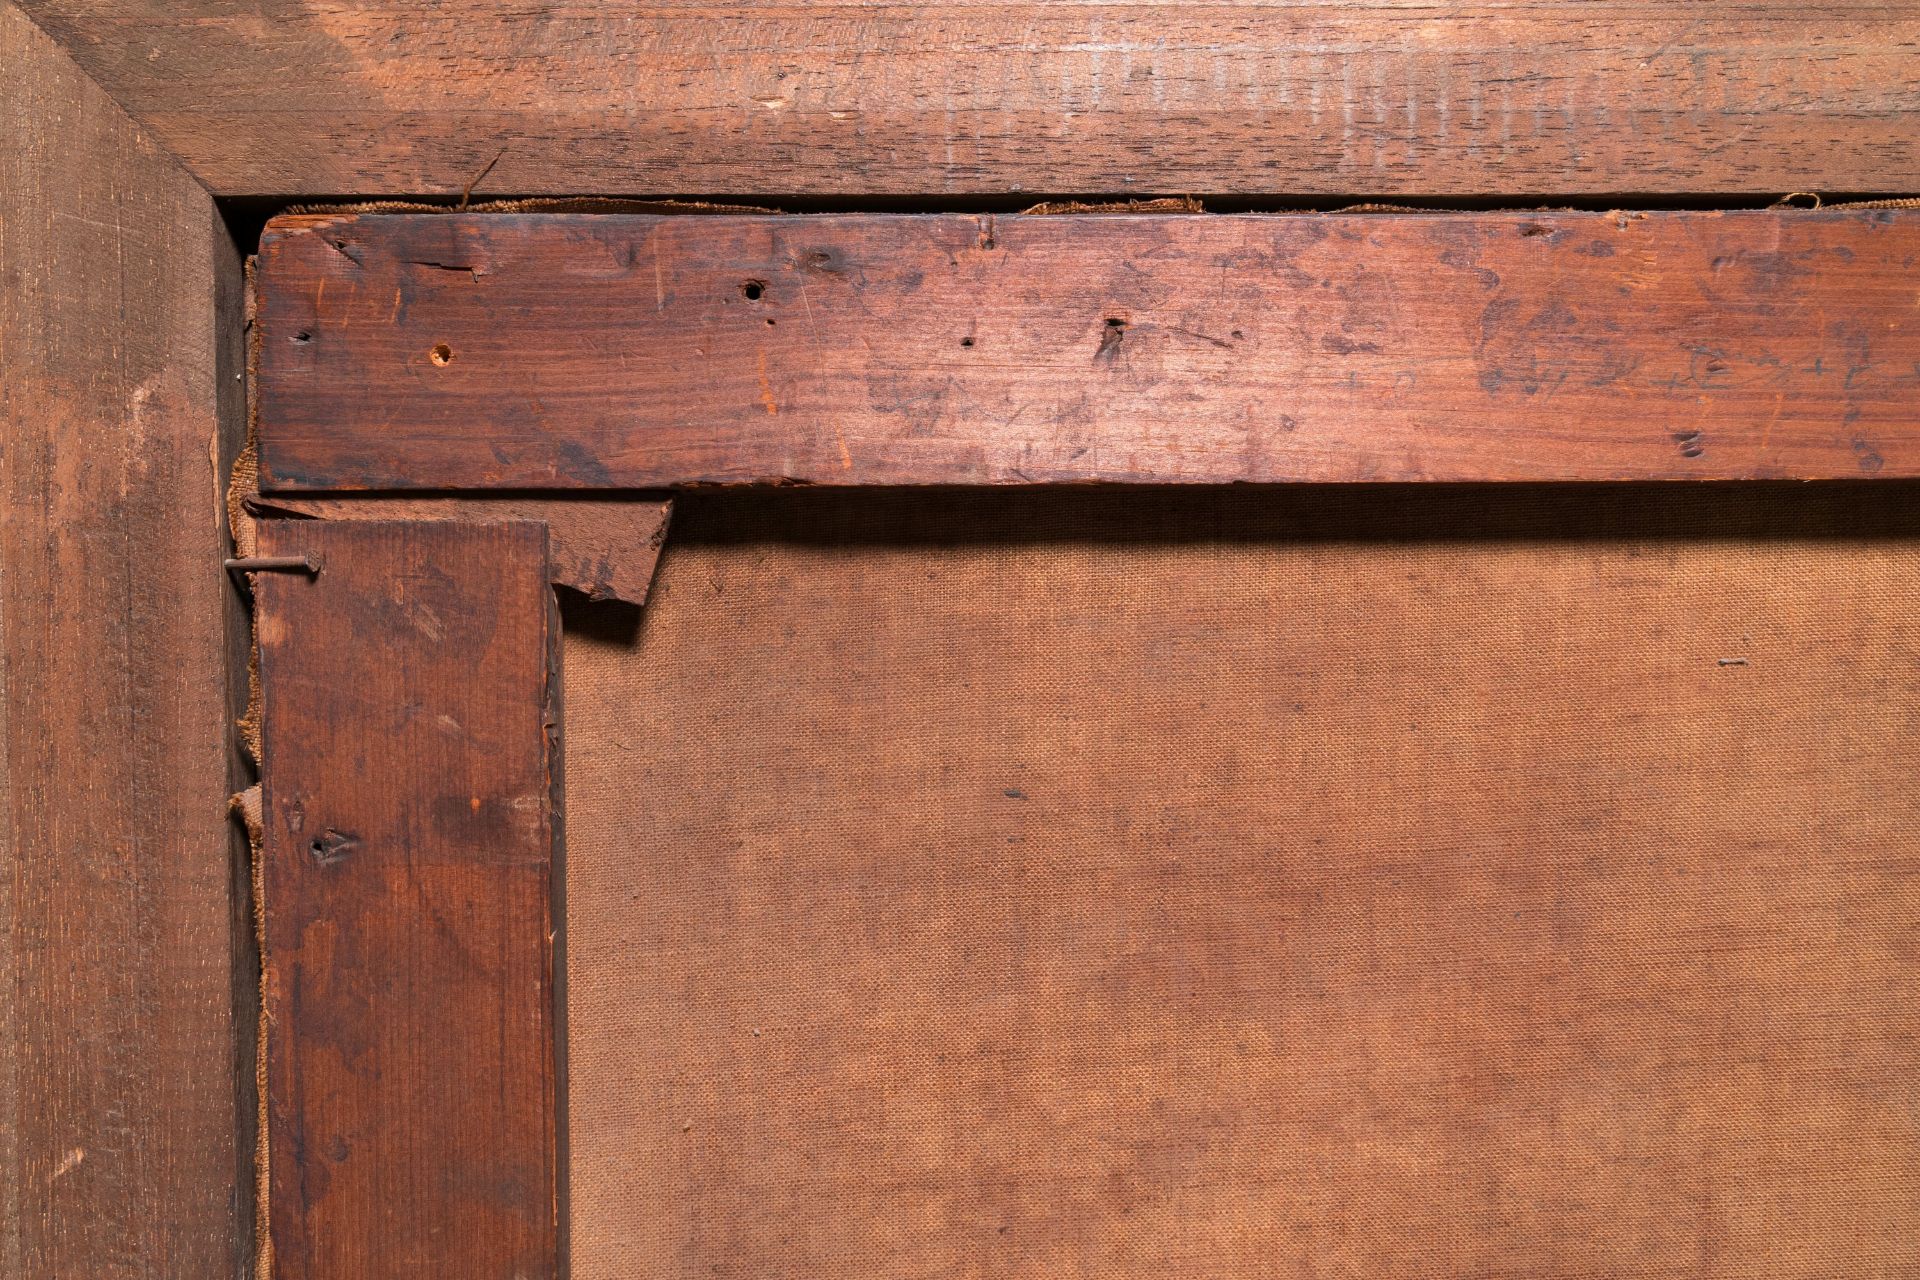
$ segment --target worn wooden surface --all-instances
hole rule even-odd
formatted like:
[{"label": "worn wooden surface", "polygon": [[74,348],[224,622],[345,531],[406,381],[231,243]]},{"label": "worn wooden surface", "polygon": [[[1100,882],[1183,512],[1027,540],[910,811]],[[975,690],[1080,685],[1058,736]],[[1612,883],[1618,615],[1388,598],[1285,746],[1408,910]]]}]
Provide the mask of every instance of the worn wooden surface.
[{"label": "worn wooden surface", "polygon": [[262,489],[644,487],[729,483],[882,484],[1883,477],[1920,474],[1920,265],[1920,211],[1061,217],[413,215],[296,216],[271,225],[259,260]]},{"label": "worn wooden surface", "polygon": [[794,193],[863,196],[1051,191],[1426,195],[1920,189],[1915,59],[1920,13],[1914,4],[1762,2],[1653,8],[1620,0],[1512,0],[1450,8],[1416,3],[895,3],[835,0],[719,5],[691,0],[470,0],[427,6],[384,0],[313,4],[298,0],[22,0],[23,5],[218,194],[500,193]]},{"label": "worn wooden surface", "polygon": [[1920,754],[1920,506],[1913,485],[890,492],[767,491],[686,496],[637,648],[567,635],[568,928],[574,1280],[919,1277],[1228,1280],[1350,1277],[1786,1279],[1909,1275],[1920,1249]]},{"label": "worn wooden surface", "polygon": [[319,574],[255,574],[264,741],[264,882],[271,1222],[278,1280],[444,1276],[543,1278],[557,1275],[557,1162],[551,883],[556,818],[552,606],[544,529],[532,523],[264,521],[260,554],[311,556]]},{"label": "worn wooden surface", "polygon": [[243,878],[224,808],[233,781],[223,682],[229,589],[218,567],[224,548],[218,474],[238,435],[239,261],[208,195],[16,10],[0,5],[0,519],[0,1275],[24,1277],[220,1277],[237,1273],[247,1241],[247,1149],[235,1062],[248,1035]]},{"label": "worn wooden surface", "polygon": [[636,605],[644,604],[671,518],[671,501],[661,498],[578,495],[423,497],[392,498],[349,494],[312,496],[296,495],[249,499],[248,506],[258,512],[328,519],[447,519],[472,521],[523,520],[547,525],[550,550],[549,571],[554,583],[580,592],[592,600],[617,600]]}]

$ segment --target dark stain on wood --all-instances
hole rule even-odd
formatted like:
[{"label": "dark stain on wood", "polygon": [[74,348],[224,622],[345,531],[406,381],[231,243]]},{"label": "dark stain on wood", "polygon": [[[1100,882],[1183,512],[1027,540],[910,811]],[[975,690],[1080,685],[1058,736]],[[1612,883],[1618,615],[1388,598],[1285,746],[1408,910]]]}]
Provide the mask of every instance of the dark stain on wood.
[{"label": "dark stain on wood", "polygon": [[271,1218],[278,1279],[435,1275],[549,1277],[557,1275],[559,1170],[552,928],[556,745],[549,734],[555,633],[544,528],[529,522],[265,520],[258,529],[261,552],[318,559],[318,575],[260,574],[256,581],[265,765],[263,839]]},{"label": "dark stain on wood", "polygon": [[[1919,212],[1770,210],[1745,213],[1115,216],[976,217],[835,214],[791,219],[601,215],[305,215],[275,222],[262,245],[260,425],[264,490],[664,488],[713,484],[904,485],[1835,478],[1920,476],[1920,428],[1909,408],[1920,387]],[[418,272],[419,258],[487,264],[484,272]],[[1678,437],[1711,438],[1712,449],[1675,449]],[[442,344],[458,356],[438,366],[426,356]]]}]

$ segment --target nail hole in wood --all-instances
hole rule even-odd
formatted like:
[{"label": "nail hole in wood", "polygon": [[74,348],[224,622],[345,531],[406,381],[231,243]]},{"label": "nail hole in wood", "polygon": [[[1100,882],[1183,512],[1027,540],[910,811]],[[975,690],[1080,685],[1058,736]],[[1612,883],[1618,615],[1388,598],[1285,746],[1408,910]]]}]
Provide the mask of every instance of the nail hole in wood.
[{"label": "nail hole in wood", "polygon": [[742,286],[742,294],[748,301],[757,301],[761,299],[765,291],[765,282],[758,280],[748,280]]},{"label": "nail hole in wood", "polygon": [[332,828],[326,828],[309,846],[310,853],[317,863],[323,866],[330,866],[346,858],[358,845],[357,836]]},{"label": "nail hole in wood", "polygon": [[450,346],[444,343],[434,345],[429,354],[432,363],[437,366],[444,367],[452,363],[454,354]]}]

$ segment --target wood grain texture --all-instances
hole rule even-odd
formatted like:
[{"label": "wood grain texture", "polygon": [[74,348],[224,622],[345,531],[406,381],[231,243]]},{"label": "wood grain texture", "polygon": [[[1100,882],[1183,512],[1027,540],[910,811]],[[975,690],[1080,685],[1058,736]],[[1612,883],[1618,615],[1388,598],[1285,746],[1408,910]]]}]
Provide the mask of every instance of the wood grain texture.
[{"label": "wood grain texture", "polygon": [[574,1279],[867,1280],[872,1277],[1135,1280],[1367,1278],[1726,1280],[1908,1276],[1920,1250],[1920,818],[1920,506],[1913,485],[794,492],[688,494],[636,648],[567,634],[568,946]]},{"label": "wood grain texture", "polygon": [[239,407],[239,261],[209,196],[17,10],[0,4],[0,444],[0,1274],[23,1277],[230,1277],[242,1268],[249,1204],[241,1088],[251,1094],[251,1073],[235,1070],[252,1032],[247,1006],[244,870],[224,811],[235,777],[223,681],[231,592],[218,567],[225,543],[217,479],[245,421]]},{"label": "wood grain texture", "polygon": [[329,519],[413,520],[440,519],[475,521],[523,520],[548,526],[551,581],[596,601],[617,600],[634,605],[644,604],[671,520],[671,501],[663,498],[580,495],[421,497],[390,498],[351,494],[248,499],[248,507],[262,513]]},{"label": "wood grain texture", "polygon": [[276,1280],[437,1275],[545,1280],[559,1274],[551,888],[555,831],[552,648],[556,638],[543,528],[527,523],[264,521],[258,534],[261,555],[305,555],[320,563],[318,575],[255,574],[264,742],[264,874],[270,1193]]},{"label": "wood grain texture", "polygon": [[379,0],[318,4],[297,0],[22,0],[26,8],[214,191],[225,194],[455,193],[689,192],[854,195],[1030,191],[1399,194],[1879,191],[1920,189],[1918,8],[1913,4],[1759,2],[1659,9],[1619,0],[1503,0],[1445,8],[1403,0],[1374,3],[886,3],[822,0],[716,6],[696,0],[470,0],[426,6]]},{"label": "wood grain texture", "polygon": [[1890,477],[1920,475],[1920,212],[1871,212],[1023,217],[836,215],[784,218],[561,215],[296,216],[270,226],[259,258],[261,489],[618,488],[734,483],[885,484],[1163,483]]}]

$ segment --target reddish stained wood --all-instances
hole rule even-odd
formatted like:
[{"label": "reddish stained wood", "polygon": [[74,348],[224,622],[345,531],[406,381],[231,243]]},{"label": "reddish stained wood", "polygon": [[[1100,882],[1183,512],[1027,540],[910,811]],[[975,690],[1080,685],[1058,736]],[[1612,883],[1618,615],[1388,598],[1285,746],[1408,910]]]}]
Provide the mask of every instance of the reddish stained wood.
[{"label": "reddish stained wood", "polygon": [[271,1222],[278,1280],[312,1277],[510,1276],[529,1280],[557,1275],[557,1168],[551,897],[555,755],[551,663],[555,637],[544,528],[528,523],[264,521],[260,554],[311,557],[319,574],[256,573],[260,677],[264,701],[264,882]]},{"label": "reddish stained wood", "polygon": [[715,483],[944,484],[1711,479],[1920,476],[1919,212],[1848,212],[1044,217],[882,216],[355,215],[284,218],[268,229],[260,262],[262,489],[659,487]]},{"label": "reddish stained wood", "polygon": [[259,512],[333,519],[525,520],[547,525],[550,543],[550,573],[554,583],[581,592],[592,600],[618,600],[639,606],[645,602],[670,522],[672,505],[670,500],[569,494],[528,497],[382,497],[350,494],[340,495],[257,497],[248,504]]},{"label": "reddish stained wood", "polygon": [[213,0],[20,0],[101,82],[218,194],[659,192],[958,195],[1008,191],[1389,194],[1891,191],[1920,189],[1912,60],[1920,19],[1912,4],[1758,2],[1656,8],[1626,0],[1504,0],[1497,4],[1169,3],[817,0],[717,5],[701,0],[467,0],[248,5]]},{"label": "reddish stained wood", "polygon": [[239,260],[211,198],[20,12],[0,4],[0,494],[0,1110],[0,1276],[123,1280],[240,1275],[248,1236],[251,1005],[243,846],[225,818],[225,799],[238,783],[222,677],[234,596],[218,568],[226,540],[215,479],[241,435]]}]

